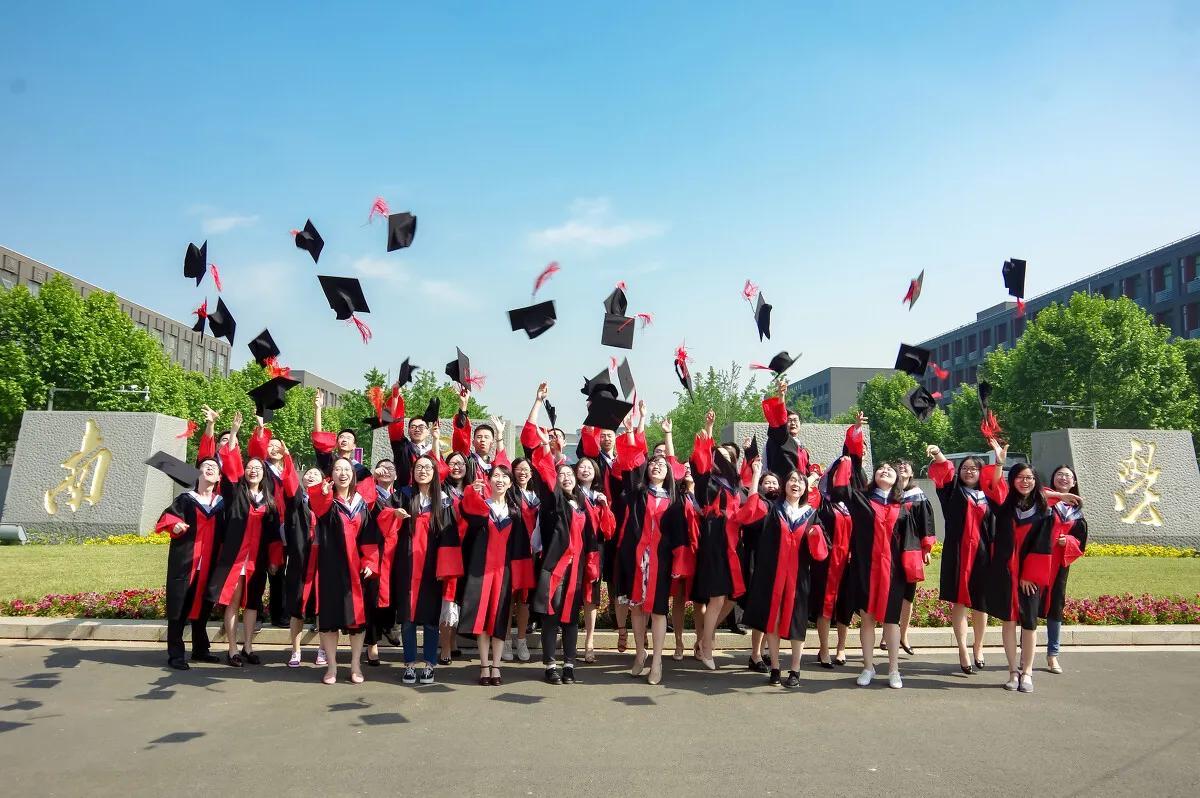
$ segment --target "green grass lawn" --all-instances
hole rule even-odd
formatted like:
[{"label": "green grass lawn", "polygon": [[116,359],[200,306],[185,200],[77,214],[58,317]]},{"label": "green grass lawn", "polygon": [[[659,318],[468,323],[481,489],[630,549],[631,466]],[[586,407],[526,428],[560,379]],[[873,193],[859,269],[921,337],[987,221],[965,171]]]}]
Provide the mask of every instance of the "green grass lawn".
[{"label": "green grass lawn", "polygon": [[[19,598],[29,600],[51,593],[67,593],[163,586],[168,546],[163,545],[119,546],[34,545],[0,547],[0,600]],[[1076,597],[1095,597],[1103,594],[1148,593],[1158,596],[1176,595],[1193,596],[1200,592],[1200,558],[1180,559],[1148,558],[1085,557],[1072,566],[1069,594]],[[936,588],[939,562],[935,559],[928,569],[925,587]]]}]

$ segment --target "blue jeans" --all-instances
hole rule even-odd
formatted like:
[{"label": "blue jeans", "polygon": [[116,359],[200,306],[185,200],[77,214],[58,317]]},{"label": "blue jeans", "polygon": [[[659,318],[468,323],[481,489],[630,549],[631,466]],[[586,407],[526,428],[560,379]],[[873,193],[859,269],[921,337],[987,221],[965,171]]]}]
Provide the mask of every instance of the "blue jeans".
[{"label": "blue jeans", "polygon": [[1047,656],[1057,656],[1059,653],[1059,644],[1062,622],[1058,620],[1049,619],[1046,621],[1047,637]]},{"label": "blue jeans", "polygon": [[[439,634],[437,625],[421,625],[423,635],[422,658],[428,667],[435,667],[437,662]],[[416,636],[417,624],[405,621],[402,625],[402,639],[405,665],[411,665],[416,661],[417,645]]]}]

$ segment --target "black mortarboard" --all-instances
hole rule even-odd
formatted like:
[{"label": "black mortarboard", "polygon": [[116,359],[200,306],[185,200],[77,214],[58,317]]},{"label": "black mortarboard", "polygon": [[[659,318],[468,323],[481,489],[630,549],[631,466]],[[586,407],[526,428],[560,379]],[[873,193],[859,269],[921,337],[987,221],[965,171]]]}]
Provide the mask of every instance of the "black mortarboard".
[{"label": "black mortarboard", "polygon": [[580,393],[590,398],[594,398],[598,393],[602,392],[607,394],[615,400],[618,396],[617,387],[613,385],[609,376],[609,370],[606,368],[589,380],[585,378],[585,383]]},{"label": "black mortarboard", "polygon": [[761,292],[758,294],[757,303],[755,309],[755,316],[756,322],[760,336],[760,343],[764,338],[770,340],[770,319],[771,311],[773,306],[766,302]]},{"label": "black mortarboard", "polygon": [[207,242],[205,241],[199,248],[193,243],[189,243],[184,260],[184,277],[195,278],[197,287],[201,283],[207,271]]},{"label": "black mortarboard", "polygon": [[522,328],[530,339],[536,338],[552,327],[556,321],[555,303],[551,300],[508,311],[511,328],[514,332]]},{"label": "black mortarboard", "polygon": [[183,487],[188,488],[194,488],[199,480],[200,472],[196,466],[181,460],[163,451],[158,451],[145,461],[145,464],[161,472]]},{"label": "black mortarboard", "polygon": [[388,236],[387,251],[390,252],[410,246],[415,236],[417,225],[417,217],[409,212],[395,213],[388,216]]},{"label": "black mortarboard", "polygon": [[912,279],[908,289],[902,301],[908,303],[910,312],[915,303],[918,299],[922,291],[924,275],[924,270],[922,270],[917,278]]},{"label": "black mortarboard", "polygon": [[759,458],[759,450],[756,436],[751,436],[751,441],[744,451],[744,458],[746,463],[752,463],[754,459]]},{"label": "black mortarboard", "polygon": [[223,299],[219,298],[216,310],[209,312],[208,317],[209,328],[214,338],[225,337],[232,346],[236,329],[236,322],[229,310],[223,303]]},{"label": "black mortarboard", "polygon": [[553,405],[545,398],[543,402],[551,427],[553,428],[557,426],[557,412]]},{"label": "black mortarboard", "polygon": [[623,401],[603,395],[593,395],[588,412],[583,425],[603,429],[616,430],[633,407],[632,403]]},{"label": "black mortarboard", "polygon": [[627,359],[623,359],[617,369],[618,380],[620,384],[622,393],[626,398],[630,397],[635,388],[633,376]]},{"label": "black mortarboard", "polygon": [[689,398],[693,396],[694,387],[690,370],[687,366],[686,360],[677,357],[674,363],[676,373],[680,383],[687,391]]},{"label": "black mortarboard", "polygon": [[410,364],[410,359],[406,358],[401,365],[397,376],[396,383],[399,387],[403,387],[412,381],[414,372],[420,367],[414,364]]},{"label": "black mortarboard", "polygon": [[936,399],[930,393],[923,385],[919,385],[907,394],[907,406],[919,420],[923,422],[929,419],[937,405]]},{"label": "black mortarboard", "polygon": [[248,347],[259,365],[265,365],[265,361],[269,358],[278,357],[281,353],[270,334],[268,329],[264,329],[258,336],[248,343]]},{"label": "black mortarboard", "polygon": [[931,350],[926,349],[901,343],[894,368],[919,378],[923,377],[932,354]]},{"label": "black mortarboard", "polygon": [[335,311],[337,320],[349,319],[356,312],[370,312],[361,284],[357,278],[341,277],[321,275],[318,278],[331,308]]},{"label": "black mortarboard", "polygon": [[604,305],[606,313],[614,315],[624,316],[627,309],[627,299],[624,290],[621,286],[617,286],[605,300]]},{"label": "black mortarboard", "polygon": [[992,387],[990,383],[986,381],[979,381],[977,387],[978,399],[982,410],[986,412],[989,408],[990,397],[992,392]]},{"label": "black mortarboard", "polygon": [[1002,274],[1005,286],[1011,296],[1020,299],[1024,297],[1025,290],[1026,260],[1011,259],[1004,262],[1002,269]]},{"label": "black mortarboard", "polygon": [[372,413],[367,417],[362,420],[362,423],[370,429],[377,429],[393,423],[394,419],[391,413],[388,409],[384,408],[381,414]]},{"label": "black mortarboard", "polygon": [[471,378],[471,374],[469,358],[460,349],[456,347],[457,357],[446,364],[445,373],[451,380],[464,387],[468,387],[468,382]]},{"label": "black mortarboard", "polygon": [[285,404],[287,391],[299,384],[299,381],[286,377],[280,376],[272,379],[246,392],[254,402],[257,414],[266,418],[267,412],[282,408]]},{"label": "black mortarboard", "polygon": [[297,247],[308,252],[311,256],[314,262],[317,263],[324,245],[323,239],[309,218],[302,230],[295,235],[295,242]]},{"label": "black mortarboard", "polygon": [[789,368],[798,360],[799,356],[793,358],[785,351],[781,351],[772,358],[767,367],[771,371],[777,375],[784,373]]},{"label": "black mortarboard", "polygon": [[[428,424],[432,425],[438,422],[440,414],[440,398],[434,395],[430,400],[421,418]],[[438,430],[434,430],[435,436]]]},{"label": "black mortarboard", "polygon": [[602,345],[632,350],[635,330],[635,318],[606,312],[602,332]]}]

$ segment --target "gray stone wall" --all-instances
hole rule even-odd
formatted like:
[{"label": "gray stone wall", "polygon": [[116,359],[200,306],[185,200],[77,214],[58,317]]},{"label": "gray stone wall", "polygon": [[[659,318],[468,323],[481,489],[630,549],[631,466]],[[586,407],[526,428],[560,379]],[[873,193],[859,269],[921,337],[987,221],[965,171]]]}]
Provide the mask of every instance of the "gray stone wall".
[{"label": "gray stone wall", "polygon": [[1193,547],[1200,544],[1200,477],[1190,432],[1177,430],[1065,429],[1033,434],[1032,439],[1032,462],[1044,479],[1049,479],[1053,469],[1060,464],[1070,465],[1077,473],[1091,540],[1115,543],[1151,543]]},{"label": "gray stone wall", "polygon": [[[175,494],[175,483],[143,462],[159,449],[182,459],[186,457],[186,439],[176,437],[186,430],[185,420],[153,413],[72,411],[25,411],[13,461],[11,477],[0,518],[7,524],[19,524],[42,539],[149,532]],[[70,469],[62,466],[74,455],[79,455],[89,420],[94,423],[101,440],[88,451],[108,450],[108,470],[94,492],[92,477],[104,456],[96,457],[94,468],[83,471],[77,509],[70,508],[71,491],[58,492],[50,503],[45,496],[73,474]],[[94,495],[94,503],[85,499]]]}]

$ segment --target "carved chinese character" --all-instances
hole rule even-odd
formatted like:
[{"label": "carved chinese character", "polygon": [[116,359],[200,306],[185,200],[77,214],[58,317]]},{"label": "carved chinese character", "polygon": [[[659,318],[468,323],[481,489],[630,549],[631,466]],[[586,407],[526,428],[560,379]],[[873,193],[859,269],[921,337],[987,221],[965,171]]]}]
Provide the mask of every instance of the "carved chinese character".
[{"label": "carved chinese character", "polygon": [[1156,444],[1131,438],[1131,456],[1119,462],[1117,468],[1117,478],[1122,487],[1114,493],[1114,508],[1123,523],[1140,524],[1157,527],[1163,525],[1162,515],[1155,506],[1161,499],[1161,494],[1152,490],[1162,471],[1152,465]]},{"label": "carved chinese character", "polygon": [[69,472],[62,481],[45,493],[44,505],[48,514],[55,515],[59,508],[58,497],[65,493],[69,496],[65,503],[74,512],[79,510],[85,500],[91,506],[96,505],[103,496],[105,480],[112,458],[112,452],[103,446],[104,440],[98,427],[93,420],[87,420],[79,452],[73,454],[59,465]]}]

